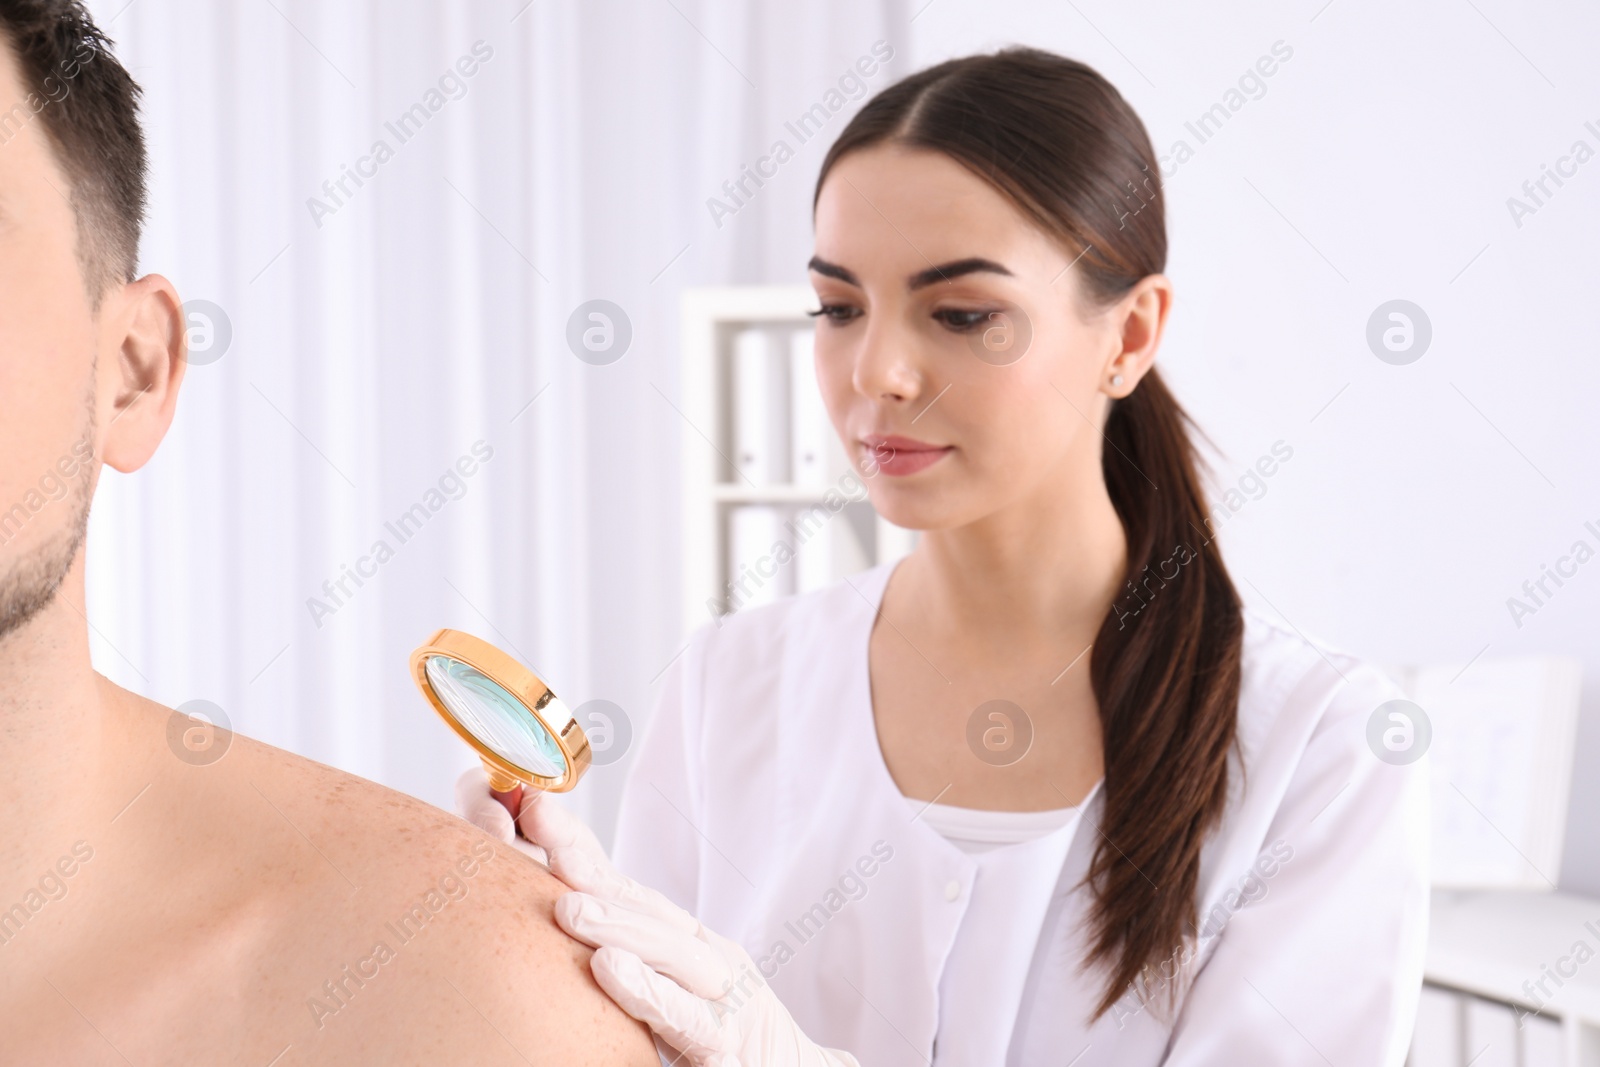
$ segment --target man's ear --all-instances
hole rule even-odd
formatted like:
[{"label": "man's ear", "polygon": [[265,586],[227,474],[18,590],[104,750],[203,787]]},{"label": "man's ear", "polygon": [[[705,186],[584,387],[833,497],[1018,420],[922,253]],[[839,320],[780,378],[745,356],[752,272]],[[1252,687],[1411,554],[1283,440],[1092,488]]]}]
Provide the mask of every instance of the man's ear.
[{"label": "man's ear", "polygon": [[177,291],[167,278],[152,274],[127,284],[105,298],[102,314],[100,399],[98,405],[101,461],[119,471],[132,472],[147,462],[166,433],[174,415],[178,392],[187,364],[187,328]]},{"label": "man's ear", "polygon": [[1120,342],[1104,372],[1103,391],[1113,397],[1123,397],[1131,393],[1155,360],[1173,298],[1173,286],[1165,275],[1155,274],[1143,278],[1119,301],[1114,313],[1119,329]]}]

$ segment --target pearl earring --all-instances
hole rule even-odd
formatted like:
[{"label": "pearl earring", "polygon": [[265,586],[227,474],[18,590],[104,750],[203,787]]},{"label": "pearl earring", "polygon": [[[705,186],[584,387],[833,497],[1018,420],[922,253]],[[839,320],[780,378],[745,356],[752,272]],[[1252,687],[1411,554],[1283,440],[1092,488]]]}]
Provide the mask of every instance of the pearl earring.
[{"label": "pearl earring", "polygon": [[1112,377],[1111,384],[1114,386],[1121,386],[1123,383],[1123,376],[1119,374]]}]

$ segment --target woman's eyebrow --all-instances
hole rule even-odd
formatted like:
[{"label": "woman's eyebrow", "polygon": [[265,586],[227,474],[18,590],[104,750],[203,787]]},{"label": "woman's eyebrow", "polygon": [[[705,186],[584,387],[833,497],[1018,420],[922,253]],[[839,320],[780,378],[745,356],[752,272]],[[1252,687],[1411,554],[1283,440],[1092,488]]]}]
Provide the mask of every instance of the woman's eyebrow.
[{"label": "woman's eyebrow", "polygon": [[859,281],[855,275],[845,267],[827,261],[814,255],[808,263],[809,270],[844,282],[853,286],[860,287]]},{"label": "woman's eyebrow", "polygon": [[981,257],[969,257],[929,268],[913,275],[908,280],[908,288],[914,291],[928,286],[940,281],[950,281],[960,276],[972,273],[983,272],[993,273],[1005,276],[1012,276],[1012,272],[1000,263]]},{"label": "woman's eyebrow", "polygon": [[[908,289],[914,291],[941,281],[950,281],[963,275],[979,272],[987,272],[1012,277],[1012,272],[1000,263],[981,257],[969,257],[928,268],[913,275],[908,280]],[[810,270],[860,288],[860,282],[854,274],[846,268],[814,256],[807,264]]]}]

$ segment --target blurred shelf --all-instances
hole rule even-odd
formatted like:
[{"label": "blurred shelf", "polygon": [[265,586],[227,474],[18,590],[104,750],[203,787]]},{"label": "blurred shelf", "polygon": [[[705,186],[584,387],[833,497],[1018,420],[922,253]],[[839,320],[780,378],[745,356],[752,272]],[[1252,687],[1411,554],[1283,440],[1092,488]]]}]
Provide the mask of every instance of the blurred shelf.
[{"label": "blurred shelf", "polygon": [[[1425,978],[1432,1009],[1421,1013],[1409,1063],[1416,1067],[1435,1064],[1459,1067],[1506,1063],[1526,1067],[1600,1067],[1600,901],[1556,892],[1516,890],[1434,890]],[[1550,1047],[1542,1056],[1531,1048],[1540,1033],[1548,1034]],[[1497,1026],[1484,1025],[1484,1016],[1503,1012]]]},{"label": "blurred shelf", "polygon": [[723,483],[715,486],[712,491],[714,497],[718,502],[729,503],[821,503],[830,492],[839,492],[836,488],[829,486],[800,486],[781,484],[762,486],[751,486]]},{"label": "blurred shelf", "polygon": [[[809,286],[690,288],[683,296],[681,327],[681,409],[685,419],[682,448],[684,625],[690,631],[741,605],[752,606],[792,590],[802,592],[907,554],[915,542],[915,533],[892,525],[873,512],[816,392],[814,375],[794,353],[809,346],[815,324],[806,312],[818,303]],[[762,333],[753,350],[768,350],[770,379],[766,402],[755,414],[740,409],[761,391],[740,390],[737,351],[741,334]],[[739,431],[770,419],[777,447],[761,457],[772,480],[740,474],[751,451],[739,449]],[[750,581],[749,561],[736,558],[742,549],[749,555],[781,540],[794,545],[794,558]],[[807,482],[796,485],[799,432],[806,442]],[[735,576],[741,579],[741,594],[731,594]],[[801,565],[800,553],[810,553],[811,564]]]}]

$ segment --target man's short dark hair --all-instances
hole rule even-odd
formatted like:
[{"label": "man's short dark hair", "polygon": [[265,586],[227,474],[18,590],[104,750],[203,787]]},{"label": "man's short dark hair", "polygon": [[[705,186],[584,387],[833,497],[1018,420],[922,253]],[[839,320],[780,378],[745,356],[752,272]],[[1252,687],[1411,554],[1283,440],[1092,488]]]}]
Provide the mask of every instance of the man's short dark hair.
[{"label": "man's short dark hair", "polygon": [[147,157],[138,111],[141,89],[113,54],[111,42],[96,25],[80,0],[0,0],[0,27],[17,60],[24,98],[8,112],[0,112],[0,150],[29,123],[38,119],[71,186],[71,203],[76,217],[78,252],[88,290],[96,300],[112,284],[136,277],[139,239],[145,212]]}]

